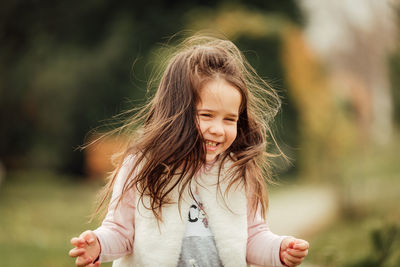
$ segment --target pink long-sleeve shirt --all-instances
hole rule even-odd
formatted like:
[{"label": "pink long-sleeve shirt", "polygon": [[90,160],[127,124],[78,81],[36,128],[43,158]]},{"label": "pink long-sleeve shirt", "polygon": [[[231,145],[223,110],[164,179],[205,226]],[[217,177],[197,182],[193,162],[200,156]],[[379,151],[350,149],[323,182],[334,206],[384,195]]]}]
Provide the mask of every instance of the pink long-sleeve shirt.
[{"label": "pink long-sleeve shirt", "polygon": [[[129,173],[129,168],[124,164],[119,173],[115,182],[111,199],[107,214],[100,227],[93,231],[98,239],[101,247],[101,251],[99,260],[102,262],[108,262],[114,260],[132,252],[134,239],[135,217],[135,191],[132,189],[126,193],[117,208],[117,203],[122,191],[125,179]],[[279,255],[281,242],[287,236],[279,236],[272,233],[258,210],[256,216],[251,215],[248,211],[247,221],[248,229],[248,237],[246,255],[248,264],[252,264],[262,266],[282,266]]]}]

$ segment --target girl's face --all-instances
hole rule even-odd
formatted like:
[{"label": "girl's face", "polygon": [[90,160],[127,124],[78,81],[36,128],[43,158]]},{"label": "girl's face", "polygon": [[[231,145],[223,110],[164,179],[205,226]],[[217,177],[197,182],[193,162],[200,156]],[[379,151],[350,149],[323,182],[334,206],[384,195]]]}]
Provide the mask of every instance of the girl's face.
[{"label": "girl's face", "polygon": [[204,144],[206,152],[206,161],[209,162],[214,161],[217,157],[219,155],[228,149],[235,140],[237,133],[237,123],[239,116],[239,110],[241,102],[241,95],[238,89],[227,82],[223,79],[217,79],[206,82],[200,90],[199,94],[200,100],[197,106],[197,114],[200,130],[205,142]]}]

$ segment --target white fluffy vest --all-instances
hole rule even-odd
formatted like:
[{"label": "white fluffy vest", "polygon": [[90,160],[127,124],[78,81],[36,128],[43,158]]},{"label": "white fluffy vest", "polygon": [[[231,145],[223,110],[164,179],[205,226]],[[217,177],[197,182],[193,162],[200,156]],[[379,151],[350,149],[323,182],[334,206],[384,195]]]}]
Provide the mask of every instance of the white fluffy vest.
[{"label": "white fluffy vest", "polygon": [[[218,164],[214,164],[214,166],[210,171],[202,173],[198,179],[197,191],[208,217],[210,228],[213,233],[220,258],[224,266],[231,267],[241,267],[246,266],[247,222],[247,201],[244,187],[234,185],[229,191],[225,198],[227,205],[225,205],[223,195],[229,182],[220,182],[221,194],[216,185],[218,169]],[[158,223],[151,210],[146,209],[137,196],[137,208],[135,214],[135,232],[133,253],[113,262],[113,267],[136,267],[140,266],[163,267],[176,267],[179,259],[187,221],[187,216],[192,201],[187,192],[183,197],[181,204],[181,214],[176,203],[164,207],[162,213],[163,222]],[[174,201],[178,201],[178,188],[172,192],[171,196]],[[144,201],[147,207],[150,200],[145,198]],[[222,174],[219,181],[224,180]]]}]

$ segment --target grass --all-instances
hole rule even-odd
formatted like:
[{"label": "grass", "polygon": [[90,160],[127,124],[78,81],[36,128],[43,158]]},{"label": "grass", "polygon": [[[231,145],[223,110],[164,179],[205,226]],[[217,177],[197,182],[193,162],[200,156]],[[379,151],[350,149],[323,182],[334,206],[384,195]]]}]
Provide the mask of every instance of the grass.
[{"label": "grass", "polygon": [[[372,266],[376,267],[380,266],[391,267],[400,266],[400,167],[398,153],[400,146],[400,141],[390,146],[373,149],[348,162],[343,168],[343,172],[338,187],[340,194],[342,209],[342,213],[339,219],[331,224],[329,228],[308,239],[311,245],[307,262],[315,266],[333,267],[340,266]],[[391,248],[387,247],[379,249],[379,242],[373,241],[372,235],[378,232],[385,236],[391,227],[398,229]],[[373,261],[379,254],[380,250],[390,250],[384,263],[371,265]]]},{"label": "grass", "polygon": [[[87,224],[88,216],[92,210],[92,201],[99,187],[98,183],[79,182],[51,173],[40,171],[24,171],[9,174],[0,186],[0,250],[1,266],[9,267],[28,266],[74,266],[74,260],[68,256],[68,252],[72,247],[69,243],[70,238],[87,229],[92,229],[96,227],[95,223]],[[111,266],[111,264],[102,264],[102,266]]]}]

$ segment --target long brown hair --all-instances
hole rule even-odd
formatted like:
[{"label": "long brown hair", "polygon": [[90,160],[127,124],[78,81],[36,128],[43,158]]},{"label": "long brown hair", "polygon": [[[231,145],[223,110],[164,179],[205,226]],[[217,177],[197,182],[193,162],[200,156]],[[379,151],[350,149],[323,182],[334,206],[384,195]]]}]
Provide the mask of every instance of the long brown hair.
[{"label": "long brown hair", "polygon": [[262,79],[248,63],[240,51],[231,41],[221,38],[196,35],[185,40],[172,52],[155,93],[150,102],[139,112],[127,120],[125,124],[109,133],[128,132],[131,137],[129,144],[122,155],[105,189],[96,212],[97,213],[111,194],[113,186],[124,159],[130,156],[135,159],[125,182],[118,204],[126,192],[134,187],[141,200],[147,195],[150,199],[148,209],[152,210],[157,220],[162,221],[162,207],[170,203],[169,194],[177,186],[179,190],[179,205],[184,190],[191,187],[192,179],[205,162],[205,154],[201,132],[198,130],[196,105],[199,100],[199,90],[204,83],[213,79],[223,79],[238,89],[241,95],[241,103],[237,125],[237,136],[233,144],[219,157],[220,168],[227,159],[234,161],[229,170],[229,185],[227,191],[235,184],[243,184],[246,188],[253,213],[261,206],[262,215],[265,216],[268,205],[266,182],[271,182],[269,155],[266,151],[268,137],[273,139],[269,124],[280,108],[280,99],[276,92]]}]

